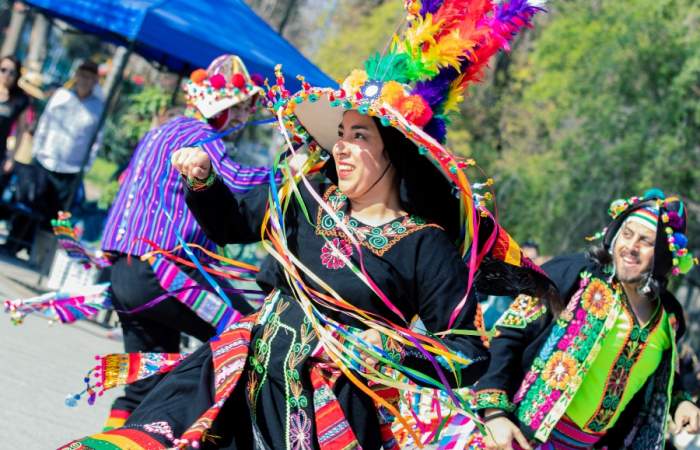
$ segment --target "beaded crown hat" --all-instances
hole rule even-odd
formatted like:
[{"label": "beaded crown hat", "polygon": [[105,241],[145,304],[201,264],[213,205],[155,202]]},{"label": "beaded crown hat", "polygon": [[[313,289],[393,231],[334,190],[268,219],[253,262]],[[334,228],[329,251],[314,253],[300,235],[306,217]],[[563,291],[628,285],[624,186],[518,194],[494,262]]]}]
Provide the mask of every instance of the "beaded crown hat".
[{"label": "beaded crown hat", "polygon": [[[218,57],[212,61],[207,69],[196,69],[190,76],[185,86],[186,100],[190,110],[196,109],[205,119],[209,119],[221,112],[251,98],[257,94],[261,94],[263,91],[249,74],[244,64],[238,56],[226,54]],[[191,110],[189,114],[195,114]]]},{"label": "beaded crown hat", "polygon": [[618,231],[627,218],[636,211],[651,207],[658,211],[657,238],[656,236],[653,269],[653,275],[658,278],[665,278],[669,273],[674,276],[688,273],[698,262],[697,258],[688,250],[688,239],[686,235],[687,221],[687,214],[684,202],[677,196],[667,196],[659,189],[650,189],[641,196],[613,200],[608,211],[613,221],[597,236],[603,238],[603,245],[610,251]]},{"label": "beaded crown hat", "polygon": [[337,129],[345,111],[353,110],[378,118],[382,125],[396,128],[414,143],[420,155],[424,155],[451,184],[462,205],[463,239],[460,247],[474,272],[486,256],[519,267],[538,268],[522,255],[520,248],[482,204],[482,200],[490,198],[490,191],[479,195],[476,191],[488,188],[493,181],[471,184],[463,170],[475,164],[473,160],[459,158],[444,147],[450,114],[456,112],[468,86],[480,80],[491,57],[501,50],[508,50],[510,42],[521,29],[529,26],[534,15],[543,10],[543,0],[514,0],[499,2],[487,0],[409,0],[404,2],[406,13],[405,20],[394,35],[384,54],[376,53],[366,60],[362,69],[353,70],[338,88],[312,86],[299,76],[303,88],[294,94],[287,90],[281,70],[278,65],[276,83],[267,89],[267,106],[279,118],[281,130],[291,144],[307,144],[312,153],[321,149],[329,152],[338,140]]}]

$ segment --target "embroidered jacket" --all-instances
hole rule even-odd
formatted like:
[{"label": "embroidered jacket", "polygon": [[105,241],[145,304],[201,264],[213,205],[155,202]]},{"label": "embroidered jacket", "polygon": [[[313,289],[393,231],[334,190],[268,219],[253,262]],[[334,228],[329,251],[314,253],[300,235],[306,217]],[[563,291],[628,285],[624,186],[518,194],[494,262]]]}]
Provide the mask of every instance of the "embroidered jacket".
[{"label": "embroidered jacket", "polygon": [[[567,306],[556,320],[541,301],[525,296],[518,297],[496,324],[497,333],[491,344],[491,361],[487,374],[477,383],[476,400],[478,409],[494,408],[513,413],[523,431],[529,436],[541,442],[545,442],[573,399],[592,363],[601,350],[601,343],[625,308],[620,296],[601,267],[583,255],[557,258],[543,267],[555,283],[562,296],[569,299]],[[666,426],[666,414],[682,400],[689,398],[677,385],[674,390],[675,371],[671,368],[677,367],[676,342],[683,332],[681,304],[665,290],[661,295],[661,304],[668,315],[671,326],[671,348],[664,353],[657,369],[630,402],[600,444],[615,448],[651,449],[662,448]],[[609,402],[601,403],[601,408],[615,408],[615,395],[611,389]]]}]

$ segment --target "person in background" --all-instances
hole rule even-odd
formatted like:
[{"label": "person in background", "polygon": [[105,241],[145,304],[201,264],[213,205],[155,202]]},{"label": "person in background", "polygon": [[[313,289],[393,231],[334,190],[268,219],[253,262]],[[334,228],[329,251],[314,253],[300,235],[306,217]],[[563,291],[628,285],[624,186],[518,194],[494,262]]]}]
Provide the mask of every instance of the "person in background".
[{"label": "person in background", "polygon": [[540,256],[539,251],[539,245],[535,241],[529,240],[522,244],[522,250],[525,255],[529,258],[534,261]]},{"label": "person in background", "polygon": [[[92,138],[97,129],[104,104],[102,93],[98,85],[98,65],[91,61],[85,61],[79,65],[69,87],[58,88],[51,97],[39,119],[33,138],[32,152],[34,177],[33,200],[28,206],[43,217],[42,227],[50,230],[50,220],[56,217],[59,211],[66,208],[82,171],[89,169],[95,158],[100,139],[91,146]],[[33,241],[33,228],[13,223],[6,249],[12,254],[17,252],[21,246]]]},{"label": "person in background", "polygon": [[0,59],[0,159],[3,169],[0,178],[0,192],[2,192],[9,181],[7,161],[7,141],[14,125],[20,116],[25,110],[29,104],[29,98],[18,84],[19,76],[21,69],[21,64],[14,56],[5,56]]},{"label": "person in background", "polygon": [[33,71],[21,76],[18,82],[19,87],[29,96],[28,106],[17,120],[14,127],[14,135],[8,139],[8,154],[2,169],[9,178],[15,178],[12,202],[30,204],[35,200],[35,178],[32,158],[33,136],[37,126],[38,116],[48,96],[42,89],[42,75]]},{"label": "person in background", "polygon": [[[101,246],[112,261],[109,278],[113,303],[118,312],[126,352],[180,352],[181,332],[205,342],[215,335],[216,327],[239,314],[247,315],[253,311],[243,298],[233,297],[231,307],[205,290],[210,285],[196,270],[158,256],[145,256],[157,248],[170,250],[178,245],[178,233],[187,242],[214,251],[217,247],[205,234],[185,205],[186,188],[182,184],[180,174],[170,166],[170,156],[182,147],[197,146],[211,156],[226,185],[239,195],[269,180],[269,167],[244,167],[228,158],[222,133],[235,129],[245,123],[255,108],[256,100],[263,90],[253,82],[240,58],[234,55],[222,55],[214,60],[207,70],[197,69],[185,85],[188,102],[187,115],[177,115],[164,122],[175,111],[167,112],[153,122],[159,125],[147,133],[136,147],[128,167],[119,177],[121,186],[108,215]],[[119,428],[157,383],[160,377],[152,377],[127,386],[124,395],[115,399],[104,429]],[[138,313],[125,313],[141,307],[168,293],[172,294],[164,300]],[[176,283],[191,283],[199,288],[178,293]]]},{"label": "person in background", "polygon": [[672,430],[696,434],[700,429],[700,411],[693,401],[678,365],[678,342],[685,330],[683,307],[667,288],[670,277],[689,272],[697,262],[688,248],[686,206],[679,197],[666,195],[658,189],[651,189],[643,195],[613,201],[609,210],[612,220],[598,236],[604,241],[589,253],[556,257],[542,267],[557,286],[560,297],[546,300],[527,296],[518,296],[495,326],[496,333],[490,343],[491,361],[486,375],[479,380],[475,392],[477,409],[482,411],[487,432],[486,450],[509,449],[540,450],[605,448],[612,449],[663,449],[668,415],[672,416]]},{"label": "person in background", "polygon": [[40,118],[35,132],[32,152],[38,176],[38,193],[43,199],[42,212],[48,220],[55,217],[58,211],[65,207],[75,182],[80,173],[87,155],[87,163],[84,169],[89,169],[95,159],[98,142],[90,147],[92,138],[99,124],[99,120],[104,104],[102,93],[98,86],[98,65],[91,61],[85,61],[77,69],[74,76],[72,88],[59,88],[50,99]]}]

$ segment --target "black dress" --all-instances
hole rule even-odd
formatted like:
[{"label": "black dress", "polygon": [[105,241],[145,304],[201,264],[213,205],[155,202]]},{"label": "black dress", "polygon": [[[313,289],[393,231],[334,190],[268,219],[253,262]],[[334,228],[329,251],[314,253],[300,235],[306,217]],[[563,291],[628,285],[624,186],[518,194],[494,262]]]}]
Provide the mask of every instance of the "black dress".
[{"label": "black dress", "polygon": [[20,92],[12,95],[8,100],[0,103],[0,162],[4,161],[7,149],[6,146],[6,142],[11,130],[12,126],[20,115],[26,108],[29,104],[29,100],[27,96]]},{"label": "black dress", "polygon": [[[359,308],[405,326],[415,316],[419,317],[427,330],[433,333],[447,330],[451,313],[463,298],[467,289],[467,269],[456,248],[441,228],[408,215],[379,227],[367,226],[348,216],[348,200],[334,185],[315,185],[315,189],[359,238],[365,270],[404,318],[394,312],[333,253],[332,245],[359,266],[359,259],[355,248],[347,243],[329,215],[319,207],[309,207],[309,220],[296,205],[290,206],[285,217],[286,235],[290,251],[343,298]],[[328,436],[317,429],[315,410],[320,400],[320,391],[313,381],[310,368],[318,346],[318,338],[300,304],[293,297],[282,268],[273,258],[267,258],[257,278],[258,283],[271,293],[258,315],[251,332],[246,369],[209,430],[202,445],[218,448],[310,449],[322,447]],[[221,384],[213,359],[221,357],[221,351],[212,346],[203,346],[166,377],[144,400],[127,421],[127,428],[143,431],[146,424],[167,423],[170,436],[179,436],[217,400],[215,385]],[[187,193],[187,203],[208,236],[218,244],[254,242],[260,240],[260,228],[268,203],[268,189],[264,185],[242,196],[235,196],[218,180],[210,189]],[[332,391],[358,444],[367,449],[381,448],[382,438],[376,408],[372,400],[342,374],[333,384]],[[451,350],[476,362],[462,369],[460,382],[451,379],[451,384],[465,386],[475,383],[488,364],[488,355],[478,335],[449,335],[441,341]],[[437,377],[434,367],[416,350],[397,348],[396,352],[403,365]],[[475,330],[476,301],[470,296],[453,328]],[[327,308],[319,307],[320,312],[351,329],[366,329],[362,323]],[[317,206],[309,192],[300,186],[305,205]],[[304,275],[304,282],[320,292],[322,287]],[[151,433],[152,438],[163,440],[161,435]]]}]

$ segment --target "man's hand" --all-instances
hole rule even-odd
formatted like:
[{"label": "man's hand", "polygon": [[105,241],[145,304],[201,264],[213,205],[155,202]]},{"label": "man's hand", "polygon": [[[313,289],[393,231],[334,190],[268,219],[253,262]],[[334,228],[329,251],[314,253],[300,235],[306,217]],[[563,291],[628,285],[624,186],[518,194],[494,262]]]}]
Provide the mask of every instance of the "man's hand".
[{"label": "man's hand", "polygon": [[684,431],[690,434],[697,434],[700,429],[700,408],[691,402],[686,400],[681,402],[676,409],[674,416],[674,432],[677,434]]},{"label": "man's hand", "polygon": [[[485,422],[486,434],[484,441],[487,450],[513,450],[512,443],[515,440],[523,450],[531,450],[531,447],[519,428],[511,421],[506,417],[499,417]],[[485,411],[485,418],[496,412],[501,411],[493,409]]]},{"label": "man's hand", "polygon": [[207,153],[199,148],[189,147],[184,147],[173,153],[171,157],[171,163],[176,170],[188,178],[193,179],[206,180],[211,171],[211,162]]}]

